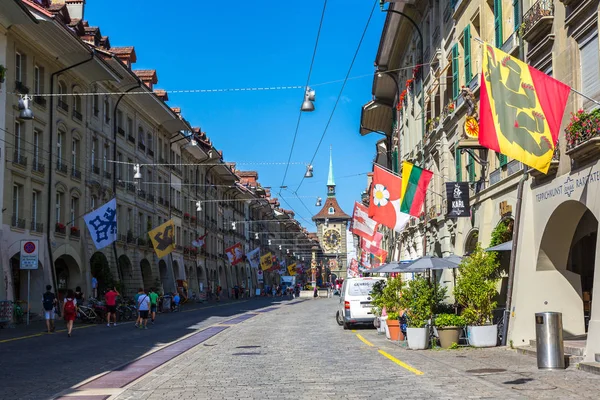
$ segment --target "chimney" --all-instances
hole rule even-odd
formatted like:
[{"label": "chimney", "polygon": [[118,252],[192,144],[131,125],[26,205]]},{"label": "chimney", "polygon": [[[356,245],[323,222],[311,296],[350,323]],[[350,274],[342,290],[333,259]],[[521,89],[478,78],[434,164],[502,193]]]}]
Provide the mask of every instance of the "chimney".
[{"label": "chimney", "polygon": [[68,11],[71,18],[82,19],[84,18],[84,12],[85,0],[65,0],[64,2],[67,6]]}]

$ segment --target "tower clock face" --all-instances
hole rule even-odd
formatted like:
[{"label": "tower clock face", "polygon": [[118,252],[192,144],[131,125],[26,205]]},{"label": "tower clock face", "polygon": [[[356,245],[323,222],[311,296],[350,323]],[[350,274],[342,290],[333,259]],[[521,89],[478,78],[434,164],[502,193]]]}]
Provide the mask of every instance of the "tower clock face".
[{"label": "tower clock face", "polygon": [[328,248],[333,249],[334,249],[340,246],[341,242],[341,236],[339,232],[335,230],[330,229],[330,230],[325,231],[323,238],[324,238],[324,243]]}]

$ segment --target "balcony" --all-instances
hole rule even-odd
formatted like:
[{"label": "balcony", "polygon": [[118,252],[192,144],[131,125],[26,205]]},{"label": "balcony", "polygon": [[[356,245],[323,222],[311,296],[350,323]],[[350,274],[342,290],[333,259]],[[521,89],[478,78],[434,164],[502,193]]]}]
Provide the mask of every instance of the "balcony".
[{"label": "balcony", "polygon": [[67,103],[61,99],[59,99],[58,102],[58,107],[59,109],[64,111],[64,112],[68,113],[69,107],[68,103]]},{"label": "balcony", "polygon": [[161,198],[159,195],[158,200],[158,204],[162,205],[164,204],[164,200],[162,196]]},{"label": "balcony", "polygon": [[117,236],[117,241],[123,243],[127,242],[126,241],[127,236],[124,234],[120,234],[120,232]]},{"label": "balcony", "polygon": [[55,228],[55,233],[61,234],[62,235],[66,235],[66,227],[64,224],[60,223],[56,223]]},{"label": "balcony", "polygon": [[146,192],[143,190],[138,190],[137,193],[138,197],[145,199],[146,197]]},{"label": "balcony", "polygon": [[155,196],[152,194],[148,194],[147,197],[148,202],[153,203],[154,203],[155,199]]},{"label": "balcony", "polygon": [[78,110],[73,110],[72,116],[74,117],[72,118],[80,122],[82,121],[82,116],[81,112],[77,111]]},{"label": "balcony", "polygon": [[92,168],[92,172],[97,175],[100,175],[100,170],[99,166],[93,165]]},{"label": "balcony", "polygon": [[22,155],[21,152],[22,151],[15,151],[13,155],[13,165],[17,165],[22,167],[26,167],[27,165],[27,158]]},{"label": "balcony", "polygon": [[127,183],[127,188],[125,189],[129,192],[135,193],[135,189],[136,190],[135,184],[131,183]]},{"label": "balcony", "polygon": [[77,180],[81,180],[81,171],[76,168],[77,167],[72,167],[71,172],[71,177]]},{"label": "balcony", "polygon": [[43,97],[37,96],[35,97],[34,98],[34,103],[40,106],[41,107],[45,108],[47,104],[47,100]]},{"label": "balcony", "polygon": [[543,37],[551,33],[554,16],[554,0],[538,0],[524,15],[522,29],[523,39],[531,43],[535,42],[537,44]]},{"label": "balcony", "polygon": [[134,237],[132,232],[130,231],[128,231],[126,238],[126,242],[129,244],[133,243],[137,240]]},{"label": "balcony", "polygon": [[36,223],[35,221],[31,221],[30,227],[30,231],[33,232],[39,233],[43,233],[43,227],[44,227],[43,223]]},{"label": "balcony", "polygon": [[119,127],[117,129],[118,134],[124,137],[125,136],[125,132],[123,128]]},{"label": "balcony", "polygon": [[56,171],[58,172],[66,175],[67,173],[67,165],[60,160],[58,160],[56,164]]},{"label": "balcony", "polygon": [[144,143],[140,142],[138,142],[138,147],[141,151],[145,151],[146,148]]},{"label": "balcony", "polygon": [[117,182],[117,185],[122,188],[125,188],[126,186],[125,182],[123,180],[119,179]]},{"label": "balcony", "polygon": [[104,178],[109,179],[113,178],[112,177],[112,176],[111,172],[107,171],[104,171]]},{"label": "balcony", "polygon": [[19,218],[18,215],[13,215],[11,219],[11,226],[15,228],[21,229],[25,229],[25,225],[26,223],[25,219]]},{"label": "balcony", "polygon": [[71,227],[70,230],[70,237],[72,238],[79,239],[81,235],[81,232],[79,228],[77,227]]},{"label": "balcony", "polygon": [[163,157],[159,157],[159,162],[160,164],[164,164],[165,163],[165,159]]},{"label": "balcony", "polygon": [[15,91],[20,94],[27,94],[29,93],[29,89],[23,82],[19,81],[15,81]]},{"label": "balcony", "polygon": [[165,206],[168,207],[170,206],[170,204],[169,200],[165,200],[164,203]]},{"label": "balcony", "polygon": [[144,247],[148,245],[148,243],[145,237],[138,237],[137,242],[138,246],[140,246]]},{"label": "balcony", "polygon": [[149,148],[147,153],[149,157],[154,157],[154,151],[150,149]]},{"label": "balcony", "polygon": [[504,43],[501,47],[501,50],[506,53],[513,56],[518,57],[519,41],[518,35],[518,31],[516,31],[512,33],[512,34]]},{"label": "balcony", "polygon": [[34,160],[32,164],[32,171],[36,172],[40,174],[44,174],[45,172],[45,165],[34,159]]},{"label": "balcony", "polygon": [[131,135],[128,135],[127,140],[132,143],[135,144],[135,137]]}]

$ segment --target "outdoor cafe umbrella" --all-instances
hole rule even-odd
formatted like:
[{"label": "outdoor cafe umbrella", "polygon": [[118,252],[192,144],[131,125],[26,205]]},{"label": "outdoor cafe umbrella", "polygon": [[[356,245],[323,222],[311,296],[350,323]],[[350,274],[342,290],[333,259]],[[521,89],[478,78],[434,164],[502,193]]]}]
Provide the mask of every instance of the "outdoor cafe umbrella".
[{"label": "outdoor cafe umbrella", "polygon": [[395,268],[393,272],[401,272],[406,273],[417,272],[421,272],[425,271],[429,269],[435,270],[446,269],[458,268],[459,261],[457,256],[455,256],[451,259],[437,257],[431,256],[424,256],[406,265],[402,265],[398,268]]},{"label": "outdoor cafe umbrella", "polygon": [[404,264],[396,262],[390,262],[392,263],[387,263],[373,269],[368,270],[365,272],[372,273],[385,273],[398,272],[394,270]]},{"label": "outdoor cafe umbrella", "polygon": [[486,249],[484,250],[488,252],[493,251],[512,251],[513,244],[512,246],[513,241],[511,240],[506,242],[505,242],[495,246]]}]

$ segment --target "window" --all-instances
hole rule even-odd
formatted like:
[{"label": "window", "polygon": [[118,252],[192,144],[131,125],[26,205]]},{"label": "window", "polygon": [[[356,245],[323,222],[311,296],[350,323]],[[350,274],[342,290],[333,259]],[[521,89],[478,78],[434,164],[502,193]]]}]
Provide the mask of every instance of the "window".
[{"label": "window", "polygon": [[73,139],[72,142],[72,146],[71,163],[73,170],[77,169],[78,165],[78,159],[77,155],[79,146],[79,142],[77,139]]},{"label": "window", "polygon": [[[97,201],[96,196],[91,196],[90,205],[91,210],[95,210]],[[120,204],[118,207],[119,211],[120,209]]]},{"label": "window", "polygon": [[99,115],[99,96],[96,94],[94,94],[93,97],[93,112],[95,117],[98,117]]},{"label": "window", "polygon": [[68,111],[67,94],[67,87],[65,82],[61,81],[59,81],[58,86],[58,107],[64,111]]},{"label": "window", "polygon": [[117,166],[116,164],[117,172],[117,179],[121,180],[122,178],[123,180],[123,163],[122,165],[123,158],[122,153],[118,152],[117,153]]},{"label": "window", "polygon": [[146,143],[148,150],[153,150],[153,139],[151,133],[147,133],[147,138]]},{"label": "window", "polygon": [[109,106],[109,102],[108,97],[106,97],[104,98],[103,109],[103,114],[105,123],[109,123],[110,119],[110,117],[109,112],[110,114]]},{"label": "window", "polygon": [[141,236],[143,231],[142,222],[144,220],[144,216],[143,213],[139,213],[138,215],[137,224],[137,232],[139,236]]},{"label": "window", "polygon": [[77,220],[76,219],[78,218],[78,214],[79,198],[72,195],[71,199],[70,218],[69,222],[70,222],[72,226],[78,226]]},{"label": "window", "polygon": [[108,156],[109,144],[107,141],[103,147],[103,171],[108,172]]},{"label": "window", "polygon": [[460,149],[456,148],[455,151],[455,157],[456,175],[456,179],[459,183],[460,182],[462,181],[462,164],[461,153]]},{"label": "window", "polygon": [[56,193],[55,210],[55,217],[56,223],[59,223],[61,219],[61,210],[62,206],[63,194],[62,192],[58,192]]},{"label": "window", "polygon": [[131,231],[133,231],[133,226],[134,222],[133,215],[133,210],[130,208],[128,208],[127,217],[128,230]]},{"label": "window", "polygon": [[495,41],[496,47],[500,48],[503,44],[503,29],[502,25],[503,21],[502,16],[502,0],[494,0],[494,21],[495,37]]},{"label": "window", "polygon": [[34,94],[39,94],[44,92],[44,68],[37,65],[35,65],[34,68]]},{"label": "window", "polygon": [[459,58],[458,44],[456,43],[452,48],[452,97],[455,101],[458,97],[459,93],[459,63],[458,56]]},{"label": "window", "polygon": [[146,229],[149,231],[153,229],[152,218],[153,217],[149,215],[148,217],[147,215]]},{"label": "window", "polygon": [[329,212],[327,213],[331,215],[335,213],[335,209],[333,207],[329,207],[328,211]]},{"label": "window", "polygon": [[81,115],[82,109],[82,97],[78,92],[74,97],[73,112],[73,116],[80,121],[82,120],[82,113]]},{"label": "window", "polygon": [[23,134],[21,130],[22,127],[20,123],[21,122],[15,121],[15,128],[14,132],[15,144],[15,159],[17,160],[21,157],[22,153],[22,147],[23,137],[22,139]]},{"label": "window", "polygon": [[127,180],[130,182],[134,181],[133,180],[133,160],[129,158],[128,157],[127,170]]},{"label": "window", "polygon": [[159,158],[163,158],[162,140],[160,137],[158,140],[158,154]]},{"label": "window", "polygon": [[519,29],[521,25],[521,18],[522,20],[520,5],[521,0],[513,0],[513,14],[514,26],[514,30],[516,33]]},{"label": "window", "polygon": [[25,69],[24,57],[21,53],[17,52],[15,54],[15,80],[18,82],[24,83],[24,67]]},{"label": "window", "polygon": [[118,129],[124,132],[123,129],[123,113],[121,110],[117,110],[117,123]]},{"label": "window", "polygon": [[467,169],[469,178],[469,182],[474,182],[476,174],[475,173],[475,161],[472,155],[470,154],[469,153],[468,160]]},{"label": "window", "polygon": [[97,139],[93,139],[92,141],[91,156],[91,162],[92,172],[97,173],[96,156],[96,150],[98,145],[98,141]]},{"label": "window", "polygon": [[[580,45],[581,81],[581,88],[584,90],[586,95],[594,99],[600,98],[600,87],[599,44],[597,30],[592,36],[585,39]],[[588,110],[594,107],[595,103],[585,98],[583,103],[584,109]]]},{"label": "window", "polygon": [[128,117],[127,120],[127,131],[128,135],[132,136],[133,134],[133,121],[132,119]]},{"label": "window", "polygon": [[35,129],[33,133],[33,165],[35,170],[38,170],[38,167],[40,163],[40,150],[42,147],[42,133],[39,129]]},{"label": "window", "polygon": [[32,226],[32,230],[36,230],[37,231],[36,227],[38,219],[38,208],[39,196],[39,192],[34,190],[32,193],[31,217]]},{"label": "window", "polygon": [[16,225],[16,221],[20,218],[20,205],[23,201],[21,192],[22,188],[22,186],[18,184],[14,184],[13,187],[13,217],[15,221],[12,225]]},{"label": "window", "polygon": [[471,40],[470,25],[467,25],[464,31],[463,45],[464,53],[465,82],[465,86],[469,85],[472,78],[471,67]]},{"label": "window", "polygon": [[63,163],[63,159],[62,146],[64,138],[64,132],[60,131],[59,130],[57,137],[57,162],[60,167]]}]

